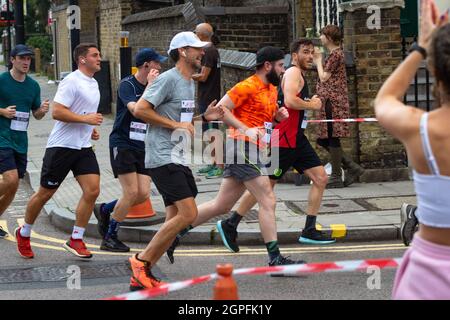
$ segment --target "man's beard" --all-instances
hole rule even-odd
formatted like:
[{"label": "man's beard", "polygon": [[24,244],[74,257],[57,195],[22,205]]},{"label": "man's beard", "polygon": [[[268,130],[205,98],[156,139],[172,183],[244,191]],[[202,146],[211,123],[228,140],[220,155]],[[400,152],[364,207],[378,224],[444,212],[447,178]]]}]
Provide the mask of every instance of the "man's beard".
[{"label": "man's beard", "polygon": [[272,85],[277,86],[280,84],[280,77],[273,68],[266,76],[267,79]]}]

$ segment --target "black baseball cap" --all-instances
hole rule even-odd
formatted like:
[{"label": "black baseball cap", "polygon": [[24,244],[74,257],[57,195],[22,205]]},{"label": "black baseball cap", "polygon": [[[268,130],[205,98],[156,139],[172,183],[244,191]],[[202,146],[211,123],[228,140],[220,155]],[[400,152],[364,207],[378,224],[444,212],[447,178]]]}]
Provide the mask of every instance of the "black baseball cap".
[{"label": "black baseball cap", "polygon": [[260,66],[266,62],[274,62],[280,60],[284,60],[285,56],[284,52],[280,49],[275,47],[269,46],[268,46],[261,48],[256,54],[256,66]]},{"label": "black baseball cap", "polygon": [[146,62],[152,61],[156,61],[162,63],[163,63],[168,60],[168,57],[165,57],[159,54],[152,48],[146,48],[142,49],[136,54],[135,59],[135,63],[136,67],[140,67],[142,65]]},{"label": "black baseball cap", "polygon": [[10,55],[11,57],[20,56],[33,56],[34,54],[34,53],[28,46],[21,44],[19,44],[11,50],[11,54]]}]

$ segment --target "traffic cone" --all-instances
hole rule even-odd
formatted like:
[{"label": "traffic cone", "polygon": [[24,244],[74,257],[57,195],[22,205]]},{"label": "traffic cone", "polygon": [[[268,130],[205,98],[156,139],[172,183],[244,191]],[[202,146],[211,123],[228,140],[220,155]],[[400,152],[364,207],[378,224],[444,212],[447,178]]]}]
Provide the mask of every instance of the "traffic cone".
[{"label": "traffic cone", "polygon": [[139,219],[151,217],[155,215],[156,214],[153,208],[149,197],[147,200],[140,204],[134,206],[130,208],[130,209],[127,216],[128,219]]},{"label": "traffic cone", "polygon": [[214,289],[214,300],[239,300],[238,294],[238,290],[237,285],[233,277],[232,278],[233,266],[230,264],[223,265],[217,265],[216,269],[219,276],[218,280],[216,282]]}]

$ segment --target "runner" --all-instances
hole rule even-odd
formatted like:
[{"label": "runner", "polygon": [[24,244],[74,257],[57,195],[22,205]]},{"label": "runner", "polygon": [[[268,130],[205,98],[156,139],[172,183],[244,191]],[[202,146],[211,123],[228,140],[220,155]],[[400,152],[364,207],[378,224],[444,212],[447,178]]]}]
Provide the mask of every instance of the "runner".
[{"label": "runner", "polygon": [[[406,252],[397,271],[392,294],[393,299],[434,300],[450,299],[450,209],[450,134],[448,128],[448,120],[450,116],[450,26],[448,22],[448,12],[441,16],[434,1],[430,0],[423,0],[421,13],[418,43],[414,44],[408,56],[382,86],[375,100],[375,112],[380,125],[404,144],[413,170],[418,207],[416,213],[419,223],[419,230],[414,236],[411,246]],[[416,107],[403,105],[403,99],[417,71],[428,56],[428,66],[436,80],[436,88],[439,107],[431,112],[426,112]]]},{"label": "runner", "polygon": [[161,68],[161,64],[168,59],[160,55],[153,49],[147,48],[136,53],[135,61],[138,70],[135,76],[131,75],[122,80],[118,88],[117,111],[116,118],[110,138],[110,154],[111,164],[115,178],[118,178],[122,188],[122,197],[109,203],[97,204],[94,209],[94,213],[98,221],[98,230],[103,239],[100,249],[115,252],[127,252],[131,249],[118,239],[118,232],[121,224],[125,219],[131,207],[147,200],[150,192],[150,175],[149,170],[145,168],[145,149],[144,140],[147,129],[147,124],[133,116],[136,103],[142,95],[146,87],[150,86],[157,77]]},{"label": "runner", "polygon": [[33,195],[28,203],[25,214],[25,224],[15,230],[15,234],[19,253],[23,258],[33,258],[34,254],[31,248],[30,241],[31,230],[42,208],[58,189],[71,170],[83,192],[76,211],[76,220],[70,240],[62,246],[75,256],[86,259],[92,258],[92,254],[86,248],[83,238],[85,228],[88,223],[99,193],[100,173],[96,157],[89,139],[98,140],[99,134],[94,126],[102,124],[103,116],[97,112],[100,99],[100,94],[97,81],[93,78],[94,74],[100,70],[101,56],[95,44],[84,43],[77,46],[74,50],[74,59],[77,63],[78,69],[67,76],[59,85],[53,104],[52,116],[57,121],[49,137],[42,165],[40,187]]},{"label": "runner", "polygon": [[[234,206],[246,189],[255,197],[259,205],[259,219],[261,231],[268,253],[270,266],[305,263],[301,260],[295,261],[281,255],[278,244],[275,217],[275,211],[276,199],[268,177],[265,173],[261,163],[252,160],[251,150],[257,150],[255,143],[260,149],[264,144],[262,139],[257,139],[261,134],[259,128],[271,128],[273,121],[280,122],[290,117],[285,107],[278,109],[277,103],[277,87],[280,82],[280,77],[284,69],[283,65],[284,57],[283,51],[273,47],[264,47],[257,52],[257,60],[256,73],[252,76],[233,87],[222,99],[219,104],[233,111],[225,113],[224,122],[232,128],[230,138],[227,142],[227,159],[233,159],[238,160],[232,164],[227,163],[224,172],[224,177],[217,198],[198,207],[199,213],[195,222],[187,229],[180,233],[167,252],[170,262],[174,261],[173,253],[181,237],[188,232],[190,228],[198,226],[214,217],[227,213]],[[223,237],[223,229],[218,230]],[[321,102],[316,99],[316,104]]]},{"label": "runner", "polygon": [[[193,79],[198,82],[198,100],[200,113],[203,113],[211,102],[215,100],[219,101],[221,97],[221,65],[219,52],[215,46],[212,39],[214,34],[213,27],[207,23],[202,23],[196,26],[195,32],[200,40],[211,43],[205,49],[205,54],[202,59],[202,68],[199,74],[193,74]],[[223,160],[218,161],[215,157],[215,152],[213,152],[212,157],[214,162],[212,164],[200,169],[197,173],[201,175],[205,175],[205,179],[212,179],[221,177],[223,174]],[[209,125],[207,122],[202,124],[203,134],[209,129],[219,129],[219,125],[215,124]],[[212,137],[212,142],[215,140]]]},{"label": "runner", "polygon": [[[176,64],[174,68],[160,75],[145,92],[143,96],[136,104],[134,115],[145,122],[150,124],[146,139],[145,166],[149,168],[152,179],[163,198],[166,208],[166,220],[144,251],[129,258],[132,271],[132,276],[130,280],[130,290],[136,290],[158,286],[162,283],[152,274],[152,268],[171,244],[178,233],[194,221],[197,215],[197,207],[195,200],[197,193],[197,187],[191,171],[188,167],[187,151],[191,151],[189,143],[195,131],[192,123],[195,106],[195,88],[192,76],[201,66],[201,61],[203,54],[203,48],[209,43],[201,41],[193,32],[181,32],[174,37],[170,44],[169,55]],[[215,100],[202,116],[203,120],[216,120],[222,117],[224,111],[219,107],[215,107]],[[182,144],[178,141],[182,137]]]},{"label": "runner", "polygon": [[[278,131],[278,137],[274,133],[272,145],[279,148],[280,163],[277,175],[270,176],[272,188],[292,166],[300,173],[303,173],[311,179],[313,183],[309,194],[306,221],[305,226],[299,238],[299,243],[312,244],[329,244],[334,243],[335,239],[329,238],[316,228],[316,220],[327,182],[327,174],[317,154],[310,144],[304,133],[306,126],[306,110],[321,110],[321,100],[316,95],[309,99],[309,91],[304,72],[312,67],[314,48],[312,41],[308,40],[296,40],[291,44],[292,66],[284,74],[281,86],[283,95],[283,104],[289,112],[289,118],[275,127]],[[239,248],[236,241],[237,235],[237,226],[244,215],[255,205],[256,201],[250,193],[246,192],[238,209],[228,219],[216,222],[219,232],[226,247],[233,252],[238,252]]]},{"label": "runner", "polygon": [[[48,99],[41,103],[40,88],[38,83],[26,74],[29,72],[33,54],[32,50],[26,46],[18,44],[11,52],[11,58],[12,68],[9,72],[5,72],[0,75],[0,173],[2,176],[0,183],[0,216],[5,212],[15,197],[19,184],[19,179],[23,178],[26,171],[27,161],[28,139],[27,132],[31,110],[35,119],[39,120],[43,118],[50,108]],[[0,227],[0,239],[9,235]]]}]

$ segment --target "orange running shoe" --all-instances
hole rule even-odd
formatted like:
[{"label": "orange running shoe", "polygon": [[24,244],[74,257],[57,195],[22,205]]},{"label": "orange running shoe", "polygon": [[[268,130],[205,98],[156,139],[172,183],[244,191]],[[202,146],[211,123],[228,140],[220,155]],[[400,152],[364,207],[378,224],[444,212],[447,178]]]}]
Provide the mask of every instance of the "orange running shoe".
[{"label": "orange running shoe", "polygon": [[17,243],[17,248],[18,252],[23,258],[28,259],[34,258],[34,254],[31,248],[30,239],[30,237],[24,237],[20,235],[20,233],[21,227],[15,229],[15,235]]},{"label": "orange running shoe", "polygon": [[151,266],[149,262],[138,260],[137,256],[138,254],[129,257],[130,267],[132,271],[132,276],[130,280],[130,291],[134,291],[151,288],[157,287],[166,284],[154,276],[151,271]]},{"label": "orange running shoe", "polygon": [[92,256],[91,252],[87,249],[85,244],[82,239],[75,239],[71,238],[70,240],[65,243],[64,243],[63,247],[68,251],[79,258],[88,259],[92,258]]}]

